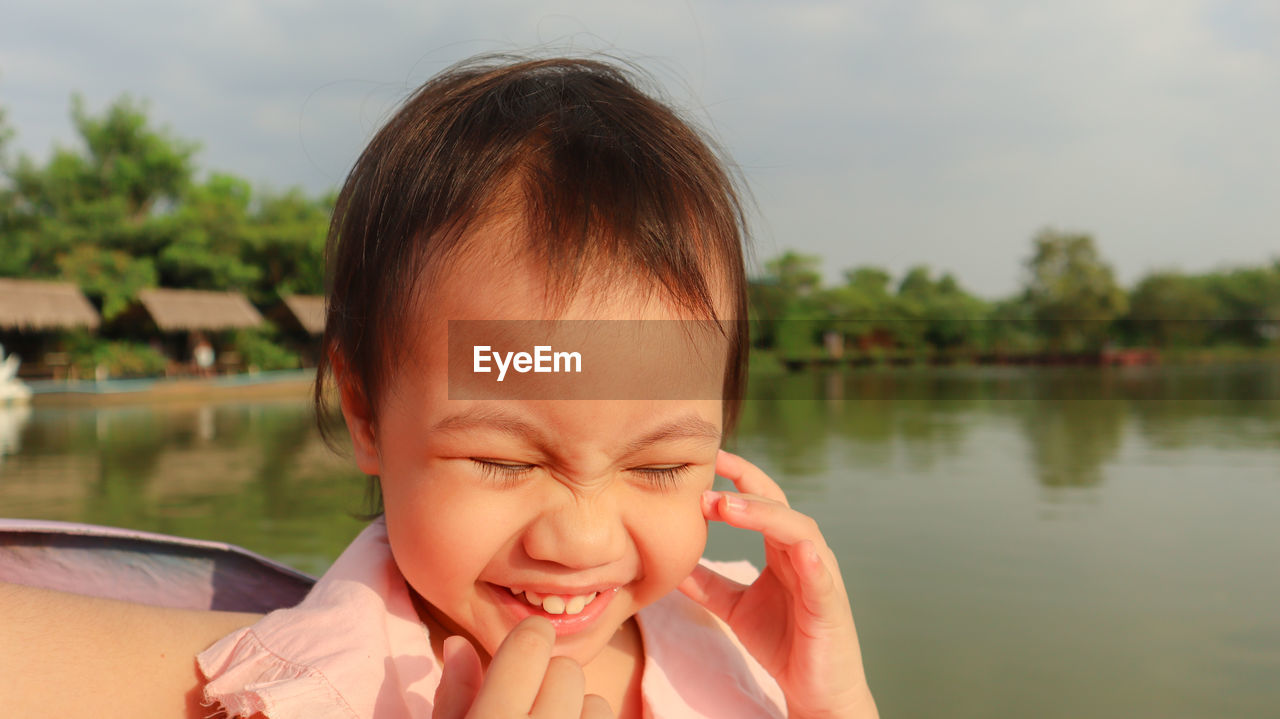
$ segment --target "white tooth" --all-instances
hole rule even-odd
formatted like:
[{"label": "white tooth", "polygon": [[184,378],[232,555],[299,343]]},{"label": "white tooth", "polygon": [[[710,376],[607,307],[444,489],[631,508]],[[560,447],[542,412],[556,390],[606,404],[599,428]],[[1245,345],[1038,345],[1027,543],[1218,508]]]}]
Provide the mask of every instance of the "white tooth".
[{"label": "white tooth", "polygon": [[524,593],[527,601],[538,606],[542,603],[543,599],[542,595],[540,595],[530,590],[526,590]]},{"label": "white tooth", "polygon": [[575,615],[581,612],[587,603],[587,597],[583,595],[573,596],[566,604],[564,612],[571,615]]},{"label": "white tooth", "polygon": [[518,589],[513,587],[508,587],[509,590],[512,594],[517,596],[522,593],[523,590]]},{"label": "white tooth", "polygon": [[566,608],[566,604],[564,599],[558,596],[551,595],[543,598],[543,609],[548,613],[554,615],[564,614]]},{"label": "white tooth", "polygon": [[590,604],[597,596],[598,592],[594,592],[587,596],[584,604]]}]

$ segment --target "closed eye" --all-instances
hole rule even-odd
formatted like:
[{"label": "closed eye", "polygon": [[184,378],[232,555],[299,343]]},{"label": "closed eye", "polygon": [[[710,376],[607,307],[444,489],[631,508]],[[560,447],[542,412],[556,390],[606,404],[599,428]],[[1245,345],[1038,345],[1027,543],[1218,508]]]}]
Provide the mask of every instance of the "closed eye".
[{"label": "closed eye", "polygon": [[[503,487],[510,487],[518,483],[519,479],[534,469],[537,465],[486,458],[473,457],[469,458],[485,476],[496,481]],[[681,477],[691,470],[692,466],[686,462],[682,464],[658,465],[638,467],[628,470],[641,476],[656,488],[664,490],[674,489],[679,486]]]},{"label": "closed eye", "polygon": [[633,468],[631,471],[641,475],[648,481],[652,483],[658,488],[666,490],[675,488],[679,486],[679,480],[691,469],[691,465],[686,464],[658,465]]},{"label": "closed eye", "polygon": [[503,487],[512,486],[517,483],[521,476],[533,469],[535,465],[524,463],[518,463],[486,458],[472,457],[470,459],[477,467],[483,475],[498,482]]}]

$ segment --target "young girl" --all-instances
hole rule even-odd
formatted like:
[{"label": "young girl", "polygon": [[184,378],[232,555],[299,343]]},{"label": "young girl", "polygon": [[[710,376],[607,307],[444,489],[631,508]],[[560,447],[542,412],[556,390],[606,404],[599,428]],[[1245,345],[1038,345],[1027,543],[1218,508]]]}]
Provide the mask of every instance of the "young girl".
[{"label": "young girl", "polygon": [[[812,520],[791,509],[777,484],[749,462],[718,449],[738,414],[746,368],[746,290],[739,204],[726,171],[699,135],[612,65],[584,60],[487,59],[453,68],[425,84],[378,133],[358,161],[339,196],[331,232],[328,314],[316,398],[323,417],[326,375],[332,374],[360,469],[375,478],[384,513],[357,538],[299,606],[275,612],[219,640],[198,656],[206,706],[227,716],[485,719],[493,717],[875,717],[876,710],[865,680],[852,615],[835,558]],[[763,534],[767,566],[758,573],[748,565],[700,561],[711,520]],[[543,376],[509,353],[502,382],[481,359],[502,365],[501,346],[549,347],[567,340],[591,372]],[[657,332],[671,323],[714,327],[718,343],[692,332]],[[503,329],[490,344],[457,340],[483,334],[497,320]],[[711,491],[716,473],[734,482],[737,492]],[[635,324],[619,334],[598,329],[621,320]],[[631,336],[624,348],[603,340]]]}]

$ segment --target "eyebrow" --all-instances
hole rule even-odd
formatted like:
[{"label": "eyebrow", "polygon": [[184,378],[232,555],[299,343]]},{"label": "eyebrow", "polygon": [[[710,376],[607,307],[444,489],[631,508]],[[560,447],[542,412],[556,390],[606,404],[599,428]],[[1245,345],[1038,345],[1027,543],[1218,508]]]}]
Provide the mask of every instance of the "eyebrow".
[{"label": "eyebrow", "polygon": [[666,441],[684,439],[710,440],[718,444],[721,438],[721,433],[713,424],[690,413],[661,426],[654,431],[628,444],[626,454],[638,452],[653,445]]},{"label": "eyebrow", "polygon": [[[490,429],[524,439],[544,448],[550,445],[545,434],[534,425],[511,413],[498,408],[486,407],[473,407],[440,420],[434,425],[433,431],[457,432],[473,429]],[[715,425],[693,414],[689,413],[660,426],[653,431],[627,444],[625,454],[632,454],[665,441],[688,439],[719,442],[722,434]]]},{"label": "eyebrow", "polygon": [[546,446],[546,438],[537,427],[513,414],[497,408],[473,407],[442,419],[433,426],[433,431],[455,432],[476,429],[490,429],[532,441],[542,446]]}]

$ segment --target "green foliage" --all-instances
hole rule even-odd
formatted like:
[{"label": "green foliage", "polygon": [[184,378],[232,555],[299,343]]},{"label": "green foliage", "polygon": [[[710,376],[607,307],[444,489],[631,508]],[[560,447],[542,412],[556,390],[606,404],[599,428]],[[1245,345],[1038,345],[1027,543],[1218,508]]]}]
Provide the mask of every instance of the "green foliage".
[{"label": "green foliage", "polygon": [[811,295],[821,284],[821,276],[818,269],[821,261],[819,257],[789,251],[765,264],[766,274],[788,297],[801,298]]},{"label": "green foliage", "polygon": [[81,331],[68,335],[69,361],[81,377],[95,377],[99,367],[103,368],[109,377],[120,378],[153,376],[163,374],[168,363],[162,353],[146,344],[126,341],[110,341]]},{"label": "green foliage", "polygon": [[816,325],[798,321],[817,319],[821,314],[816,293],[822,284],[819,270],[820,258],[789,251],[765,264],[765,276],[750,281],[748,288],[753,337],[757,346],[768,347],[777,346],[791,353],[806,353],[815,342]]},{"label": "green foliage", "polygon": [[1220,304],[1225,318],[1217,336],[1223,341],[1255,346],[1277,342],[1280,338],[1280,260],[1275,265],[1268,267],[1244,268],[1209,274],[1201,279]]},{"label": "green foliage", "polygon": [[1102,260],[1090,235],[1061,233],[1047,228],[1034,237],[1034,253],[1026,264],[1030,276],[1025,289],[1025,297],[1039,326],[1041,334],[1057,349],[1074,351],[1098,348],[1105,342],[1111,323],[1127,310],[1127,298],[1115,279],[1111,267]]},{"label": "green foliage", "polygon": [[831,320],[824,329],[837,332],[847,337],[857,338],[890,328],[898,318],[889,289],[891,277],[885,270],[873,267],[860,267],[845,271],[845,285],[821,290],[816,297],[824,315]]},{"label": "green foliage", "polygon": [[268,371],[299,368],[301,364],[298,354],[275,343],[271,338],[272,328],[256,328],[237,331],[233,337],[232,344],[242,357],[246,365],[262,371]]},{"label": "green foliage", "polygon": [[[55,149],[43,164],[5,152],[12,134],[0,107],[0,276],[59,278],[75,282],[100,305],[108,323],[122,314],[142,289],[150,286],[241,291],[260,307],[290,293],[322,294],[324,248],[335,195],[311,198],[299,190],[257,190],[234,174],[212,173],[199,180],[194,159],[198,145],[152,125],[145,105],[125,95],[95,114],[76,95],[70,108],[78,144]],[[748,283],[753,346],[774,349],[783,357],[819,354],[824,333],[833,331],[870,352],[912,354],[994,349],[1005,352],[1094,349],[1122,335],[1133,342],[1182,347],[1206,343],[1246,347],[1280,342],[1280,259],[1269,266],[1191,275],[1163,271],[1146,277],[1134,288],[1131,304],[1089,236],[1044,230],[1035,237],[1023,293],[991,304],[966,292],[950,274],[937,277],[925,266],[913,267],[897,281],[883,268],[863,266],[845,270],[843,284],[823,288],[819,258],[790,250],[766,263],[764,274]],[[101,363],[117,375],[164,369],[158,353],[143,345],[84,341],[75,360],[89,370]],[[273,329],[237,333],[234,343],[247,364],[266,370],[299,366],[297,354],[275,342]]]},{"label": "green foliage", "polygon": [[985,344],[990,349],[1001,354],[1016,354],[1037,351],[1042,349],[1043,342],[1037,331],[1037,325],[1030,306],[1020,296],[1000,300],[992,304],[989,309],[988,320],[984,325],[986,336]]},{"label": "green foliage", "polygon": [[1162,347],[1182,347],[1199,345],[1205,342],[1223,321],[1223,305],[1203,279],[1172,272],[1158,272],[1143,278],[1131,293],[1128,323],[1140,341],[1149,342]]},{"label": "green foliage", "polygon": [[248,182],[229,175],[214,173],[206,182],[191,187],[180,206],[166,219],[170,227],[171,240],[160,252],[158,261],[163,286],[213,290],[248,290],[261,276],[260,270],[245,261],[243,256],[248,234],[248,210],[251,199],[251,189]]},{"label": "green foliage", "polygon": [[282,193],[265,193],[259,198],[245,242],[244,259],[251,266],[258,269],[262,276],[252,300],[262,302],[292,294],[324,294],[324,252],[329,222],[336,196],[331,194],[314,200],[295,189]]},{"label": "green foliage", "polygon": [[903,320],[897,325],[901,344],[907,347],[917,349],[927,346],[946,351],[965,346],[976,347],[986,343],[988,307],[984,301],[965,292],[951,274],[945,274],[935,281],[929,268],[919,265],[911,269],[899,284],[895,303],[898,316]]},{"label": "green foliage", "polygon": [[57,257],[60,277],[75,282],[87,295],[100,297],[102,301],[101,315],[108,322],[126,310],[140,289],[156,285],[157,273],[151,259],[134,257],[122,251],[105,249],[89,245],[80,245]]},{"label": "green foliage", "polygon": [[[80,141],[77,147],[58,147],[43,166],[26,157],[0,165],[6,180],[0,184],[0,276],[63,278],[75,282],[102,304],[109,320],[136,298],[137,291],[147,286],[242,291],[258,304],[267,304],[288,293],[320,294],[323,290],[323,249],[334,195],[312,200],[299,191],[255,193],[247,180],[216,172],[197,182],[194,159],[198,144],[153,127],[145,106],[124,95],[97,114],[88,110],[79,96],[72,99],[72,120]],[[0,139],[8,135],[0,116]]]},{"label": "green foliage", "polygon": [[7,152],[7,144],[15,134],[6,119],[4,110],[0,107],[0,276],[15,276],[20,274],[24,268],[29,268],[31,249],[15,235],[17,215],[17,195],[12,186],[12,182],[8,179],[10,163]]},{"label": "green foliage", "polygon": [[[953,276],[947,275],[935,280],[928,268],[916,267],[907,274],[894,291],[892,274],[881,268],[864,266],[845,271],[843,285],[822,288],[815,258],[790,252],[766,265],[770,273],[751,282],[752,312],[764,331],[756,334],[756,347],[775,347],[784,358],[818,354],[823,334],[835,331],[847,342],[868,343],[871,352],[887,340],[895,347],[916,353],[932,349],[947,350],[981,344],[988,307],[985,302],[965,292]],[[778,318],[772,322],[760,321],[762,317]]]},{"label": "green foliage", "polygon": [[131,220],[141,223],[148,219],[150,211],[157,202],[177,200],[190,181],[193,171],[192,157],[198,148],[198,143],[174,138],[166,131],[152,129],[146,115],[146,106],[125,95],[114,102],[100,115],[92,115],[85,109],[82,97],[75,95],[72,100],[72,121],[87,149],[86,164],[90,172],[80,178],[83,187],[90,192],[124,200]]},{"label": "green foliage", "polygon": [[0,263],[0,273],[22,276],[60,278],[76,282],[91,296],[100,300],[109,319],[134,300],[137,291],[158,281],[152,258],[166,240],[167,221],[158,211],[176,204],[190,179],[195,144],[173,138],[166,132],[150,128],[143,106],[125,96],[98,115],[89,114],[79,96],[73,99],[72,118],[83,146],[77,149],[57,148],[43,167],[24,156],[6,170],[15,199],[0,234],[7,249],[22,261]]}]

